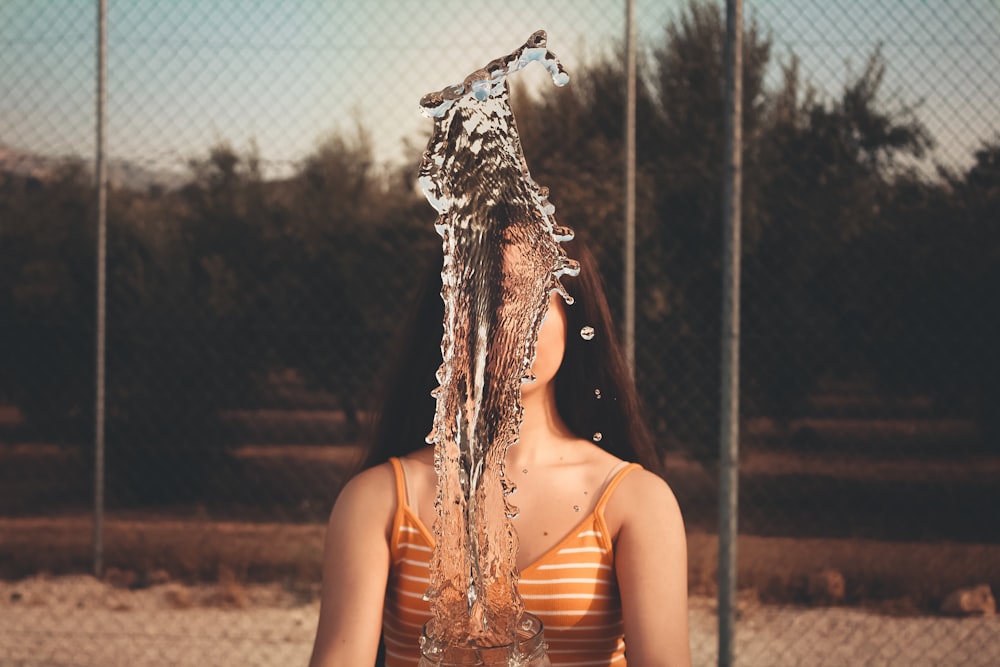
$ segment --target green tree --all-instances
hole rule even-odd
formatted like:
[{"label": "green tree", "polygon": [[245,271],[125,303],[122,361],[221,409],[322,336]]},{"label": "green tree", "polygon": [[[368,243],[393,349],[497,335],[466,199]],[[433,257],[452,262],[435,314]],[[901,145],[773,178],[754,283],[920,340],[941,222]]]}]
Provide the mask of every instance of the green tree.
[{"label": "green tree", "polygon": [[[1000,142],[986,143],[975,152],[975,161],[962,175],[944,169],[940,181],[913,179],[898,183],[884,209],[891,226],[855,243],[850,250],[869,266],[879,266],[878,279],[870,289],[858,293],[858,316],[867,332],[870,367],[886,389],[902,395],[921,394],[935,398],[939,412],[976,417],[983,441],[994,448],[1000,444],[1000,422],[998,418],[1000,358],[994,345],[1000,332],[1000,308],[990,292],[1000,279]],[[898,256],[898,261],[886,262],[887,257]]]},{"label": "green tree", "polygon": [[[721,298],[721,249],[724,124],[724,62],[725,24],[719,5],[693,1],[666,27],[664,41],[654,51],[653,79],[660,112],[648,147],[648,165],[655,178],[655,212],[653,236],[658,251],[643,263],[643,282],[653,279],[643,296],[641,330],[647,334],[636,343],[651,352],[658,374],[645,380],[656,397],[658,411],[672,435],[683,441],[690,452],[701,457],[713,457],[717,448]],[[744,29],[743,89],[744,131],[743,212],[745,246],[752,246],[759,226],[760,175],[759,136],[764,119],[766,92],[763,83],[770,59],[771,43],[752,20]]]},{"label": "green tree", "polygon": [[44,179],[9,175],[0,191],[0,317],[3,344],[0,348],[0,398],[18,406],[25,414],[31,439],[76,443],[88,441],[93,433],[96,234],[92,222],[92,178],[81,162],[68,162]]},{"label": "green tree", "polygon": [[860,239],[880,233],[889,223],[882,210],[905,173],[896,166],[923,157],[932,140],[909,108],[889,109],[880,96],[887,63],[876,50],[861,73],[847,82],[839,98],[826,103],[808,86],[799,100],[801,83],[795,58],[785,69],[783,85],[773,96],[759,136],[761,193],[755,246],[747,251],[744,286],[744,354],[750,410],[786,418],[804,409],[803,403],[819,379],[832,373],[841,376],[865,373],[860,353],[867,333],[857,315],[857,298],[878,284],[881,265],[854,261],[847,250]]},{"label": "green tree", "polygon": [[292,293],[284,301],[283,334],[279,336],[282,363],[300,370],[311,386],[331,393],[347,418],[350,438],[359,435],[362,411],[369,406],[387,347],[398,329],[405,299],[421,270],[441,245],[433,230],[434,211],[414,192],[415,168],[408,175],[383,171],[374,159],[370,138],[360,126],[353,135],[335,134],[319,145],[284,186],[290,204],[289,213],[301,246]]},{"label": "green tree", "polygon": [[179,501],[203,497],[214,476],[227,464],[226,441],[220,421],[221,410],[251,404],[266,369],[267,355],[262,353],[268,322],[265,304],[275,255],[268,244],[277,217],[267,198],[255,155],[241,156],[226,146],[213,147],[206,159],[191,161],[192,180],[145,215],[157,217],[156,224],[141,224],[135,193],[117,192],[112,200],[109,234],[117,238],[115,253],[109,253],[108,340],[108,481],[110,498],[120,503]]}]

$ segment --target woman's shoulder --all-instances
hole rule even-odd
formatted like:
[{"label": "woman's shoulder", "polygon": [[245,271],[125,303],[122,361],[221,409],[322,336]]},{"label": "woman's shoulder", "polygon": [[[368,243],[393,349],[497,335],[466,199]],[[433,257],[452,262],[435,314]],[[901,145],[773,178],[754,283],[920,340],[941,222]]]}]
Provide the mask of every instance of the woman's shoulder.
[{"label": "woman's shoulder", "polygon": [[[436,478],[433,467],[433,451],[426,447],[401,457],[395,457],[400,466],[399,474],[391,460],[366,469],[356,474],[345,484],[336,502],[371,508],[372,513],[379,510],[395,511],[400,491],[412,486],[419,491],[428,484],[434,485]],[[396,475],[401,474],[401,478]]]},{"label": "woman's shoulder", "polygon": [[386,487],[393,487],[395,476],[392,464],[387,461],[361,471],[352,476],[345,485],[341,493],[364,494],[375,492]]},{"label": "woman's shoulder", "polygon": [[388,461],[359,472],[349,479],[338,494],[332,513],[333,516],[356,513],[365,513],[373,517],[384,513],[390,516],[395,510],[396,499],[395,486],[395,474],[392,466]]},{"label": "woman's shoulder", "polygon": [[634,497],[645,497],[652,500],[670,498],[674,497],[673,492],[667,481],[660,476],[636,464],[632,464],[634,468],[623,478],[620,487],[621,491]]},{"label": "woman's shoulder", "polygon": [[658,475],[641,467],[635,467],[624,475],[608,501],[606,512],[608,519],[620,525],[626,524],[631,520],[641,520],[652,512],[662,520],[671,521],[682,521],[680,508],[674,492],[666,481]]}]

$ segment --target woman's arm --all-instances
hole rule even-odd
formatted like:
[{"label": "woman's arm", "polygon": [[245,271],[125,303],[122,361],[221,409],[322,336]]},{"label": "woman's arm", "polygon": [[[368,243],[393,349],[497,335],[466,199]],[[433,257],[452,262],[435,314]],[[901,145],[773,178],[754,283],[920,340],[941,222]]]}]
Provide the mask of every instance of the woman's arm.
[{"label": "woman's arm", "polygon": [[628,475],[616,491],[605,512],[610,525],[619,525],[615,547],[615,566],[622,601],[625,632],[626,654],[630,667],[691,667],[687,598],[687,546],[682,516],[676,499],[666,482],[654,474],[644,470],[637,470]]},{"label": "woman's arm", "polygon": [[332,510],[327,529],[324,551],[323,578],[319,622],[310,667],[328,667],[346,665],[371,665],[375,663],[381,630],[383,605],[390,566],[389,542],[395,503],[393,472],[387,464],[363,471],[350,481],[341,492]]}]

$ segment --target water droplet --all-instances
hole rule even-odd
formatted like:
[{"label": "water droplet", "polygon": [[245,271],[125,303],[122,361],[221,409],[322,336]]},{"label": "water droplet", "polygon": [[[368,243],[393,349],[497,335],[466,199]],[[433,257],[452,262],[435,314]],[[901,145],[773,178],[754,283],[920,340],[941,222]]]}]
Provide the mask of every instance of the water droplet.
[{"label": "water droplet", "polygon": [[563,299],[567,305],[574,305],[575,300],[568,292],[564,286],[559,282],[557,282],[554,289]]},{"label": "water droplet", "polygon": [[595,388],[594,392],[595,396],[596,399],[600,400],[602,397],[601,391],[599,388]]},{"label": "water droplet", "polygon": [[528,474],[528,470],[529,469],[526,468],[522,469],[522,474]]},{"label": "water droplet", "polygon": [[571,228],[563,226],[556,226],[553,230],[553,234],[557,241],[561,242],[573,239],[574,233]]},{"label": "water droplet", "polygon": [[567,259],[562,268],[557,271],[561,275],[568,275],[575,276],[579,275],[580,269],[580,264],[577,260]]},{"label": "water droplet", "polygon": [[[483,101],[489,97],[490,91],[490,80],[480,79],[473,82],[470,87],[474,95],[479,101]],[[482,76],[489,76],[484,72],[480,73],[476,73]]]},{"label": "water droplet", "polygon": [[581,510],[580,506],[578,505],[573,505],[573,508],[574,512],[580,512]]},{"label": "water droplet", "polygon": [[595,432],[592,437],[592,439],[595,443],[598,442],[602,441],[604,435],[600,432]]},{"label": "water droplet", "polygon": [[580,335],[582,339],[588,341],[593,339],[595,335],[595,329],[591,326],[588,325],[581,328]]},{"label": "water droplet", "polygon": [[516,511],[505,512],[505,514],[506,518],[512,520],[518,518],[519,514],[519,510],[514,510]]},{"label": "water droplet", "polygon": [[526,631],[530,631],[534,628],[532,621],[528,619],[524,619],[521,624],[521,628]]}]

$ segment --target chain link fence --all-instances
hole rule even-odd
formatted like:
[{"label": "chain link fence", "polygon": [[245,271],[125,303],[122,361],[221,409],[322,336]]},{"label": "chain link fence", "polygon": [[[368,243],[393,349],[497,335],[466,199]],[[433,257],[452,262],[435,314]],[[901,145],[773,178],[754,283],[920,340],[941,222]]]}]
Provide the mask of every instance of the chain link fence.
[{"label": "chain link fence", "polygon": [[[439,249],[431,210],[412,185],[430,123],[417,113],[417,100],[514,47],[541,27],[574,78],[566,89],[551,89],[542,72],[524,71],[513,102],[534,179],[550,188],[558,216],[596,251],[616,314],[622,314],[623,5],[617,2],[508,3],[504,14],[443,3],[108,2],[108,258],[106,586],[84,578],[21,577],[89,571],[93,462],[96,228],[93,177],[97,4],[65,1],[0,5],[0,531],[1,615],[0,664],[269,664],[306,661],[314,629],[323,523],[354,458],[387,352],[422,270]],[[1000,281],[1000,10],[992,0],[953,0],[934,4],[752,0],[745,5],[742,355],[738,665],[888,664],[987,665],[997,650],[995,620],[938,617],[951,592],[981,583],[1000,591],[995,489],[1000,477],[1000,309],[995,293]],[[688,525],[695,664],[714,662],[715,630],[710,599],[716,588],[723,121],[723,10],[717,3],[638,3],[636,377]]]}]

